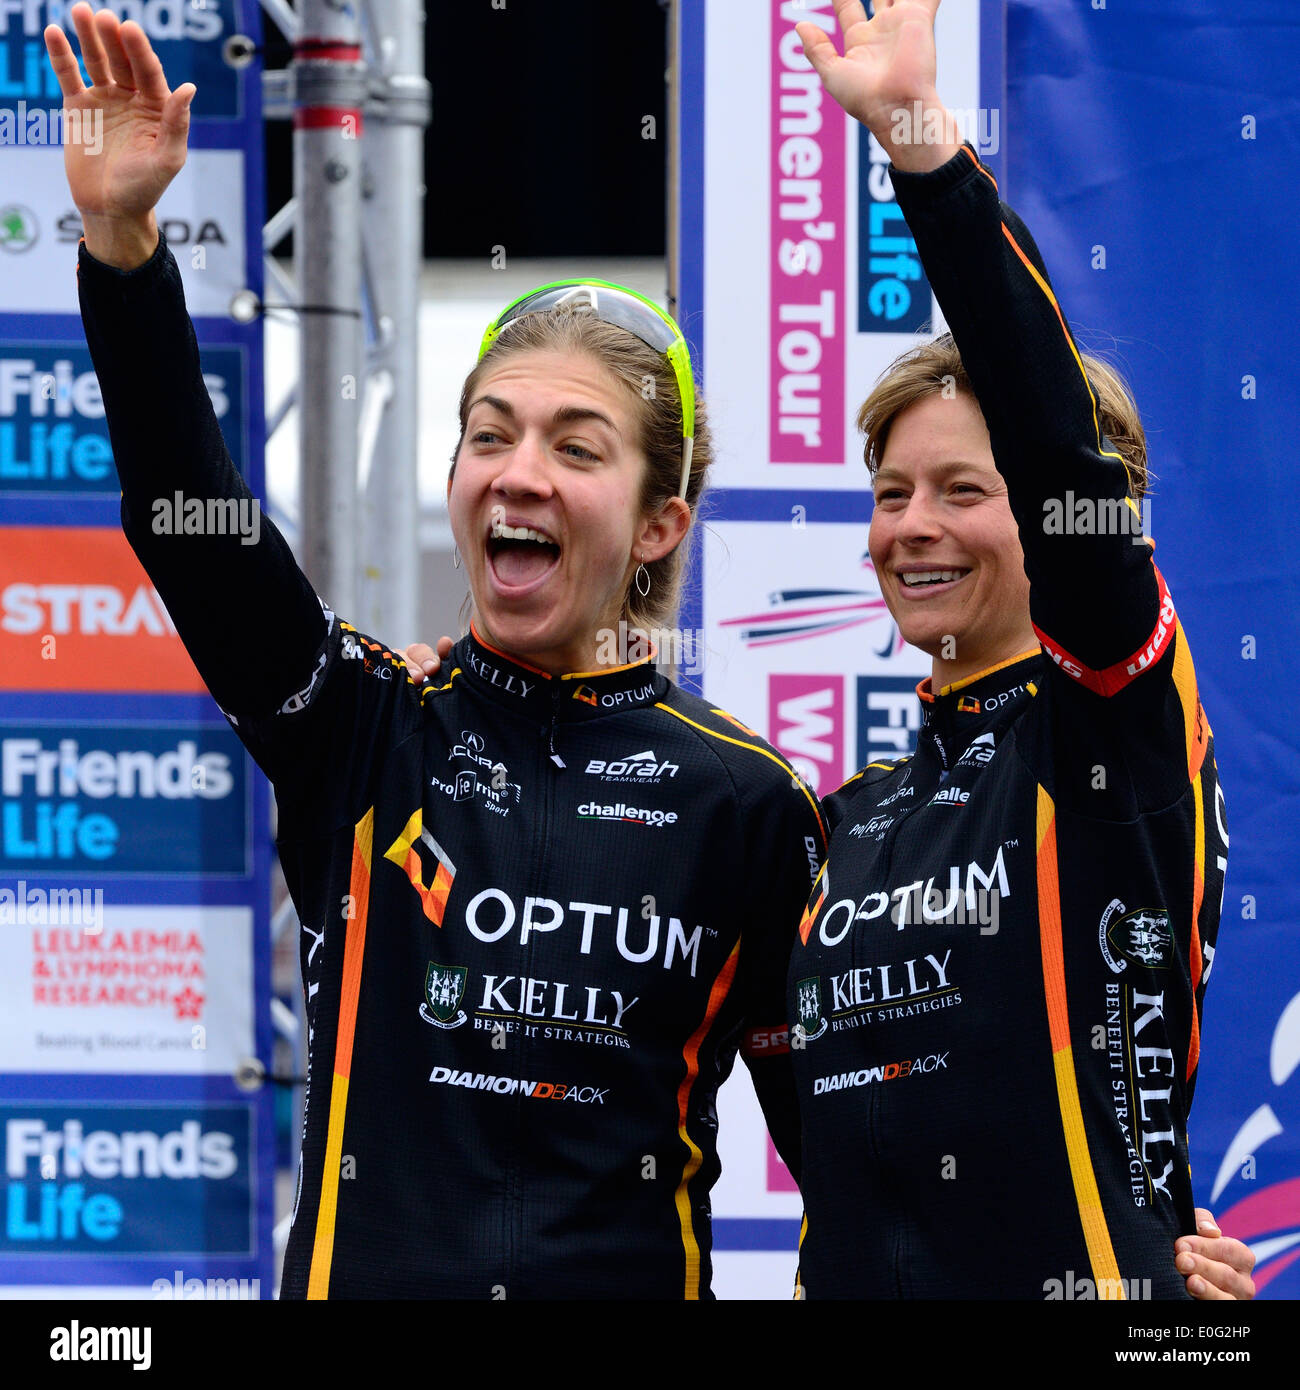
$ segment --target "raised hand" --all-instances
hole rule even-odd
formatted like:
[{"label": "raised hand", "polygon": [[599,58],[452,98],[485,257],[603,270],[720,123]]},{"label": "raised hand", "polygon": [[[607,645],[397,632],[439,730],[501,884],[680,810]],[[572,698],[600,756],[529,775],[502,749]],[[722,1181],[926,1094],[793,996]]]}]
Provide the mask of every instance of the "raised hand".
[{"label": "raised hand", "polygon": [[[59,26],[49,25],[43,32],[49,58],[63,94],[65,113],[77,112],[82,134],[102,121],[102,140],[67,139],[64,146],[65,170],[73,200],[82,216],[87,248],[98,259],[127,269],[148,259],[158,241],[153,209],[185,161],[190,105],[197,89],[190,82],[171,92],[161,64],[142,28],[133,21],[123,23],[109,10],[92,11],[87,3],[78,3],[70,11],[92,85],[86,88],[67,37]],[[74,127],[65,117],[65,129]]]},{"label": "raised hand", "polygon": [[871,130],[898,168],[919,172],[939,167],[961,147],[960,133],[937,97],[934,26],[940,0],[876,0],[875,15],[869,20],[861,0],[835,0],[836,17],[843,35],[844,53],[838,54],[834,42],[819,25],[806,20],[795,25],[806,54],[828,92],[844,110]]}]

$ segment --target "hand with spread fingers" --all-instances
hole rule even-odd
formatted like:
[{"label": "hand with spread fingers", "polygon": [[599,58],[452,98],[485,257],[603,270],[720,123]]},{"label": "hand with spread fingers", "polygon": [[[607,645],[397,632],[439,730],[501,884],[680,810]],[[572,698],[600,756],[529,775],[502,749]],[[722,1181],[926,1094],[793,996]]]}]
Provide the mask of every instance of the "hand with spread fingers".
[{"label": "hand with spread fingers", "polygon": [[877,0],[874,14],[869,20],[861,0],[835,0],[835,15],[843,36],[844,54],[837,53],[835,43],[820,25],[807,20],[795,25],[806,54],[830,96],[850,115],[868,127],[899,169],[925,173],[944,164],[960,147],[961,137],[955,121],[939,101],[936,88],[937,65],[934,26],[940,0]]},{"label": "hand with spread fingers", "polygon": [[[144,30],[134,20],[123,23],[109,9],[94,11],[83,1],[70,11],[92,86],[86,87],[66,33],[56,25],[46,26],[44,36],[49,59],[62,91],[67,128],[84,129],[88,121],[103,129],[93,142],[74,138],[64,141],[65,167],[72,198],[82,216],[87,249],[98,259],[125,270],[147,261],[159,239],[153,209],[186,160],[190,105],[197,89],[189,82],[173,91],[168,87],[163,69]],[[76,127],[66,116],[78,112]]]}]

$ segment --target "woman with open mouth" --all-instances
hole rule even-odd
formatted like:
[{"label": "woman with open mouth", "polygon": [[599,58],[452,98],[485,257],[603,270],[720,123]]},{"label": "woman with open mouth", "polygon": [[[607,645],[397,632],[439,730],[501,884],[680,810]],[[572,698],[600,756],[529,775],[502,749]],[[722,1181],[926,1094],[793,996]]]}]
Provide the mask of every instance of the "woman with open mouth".
[{"label": "woman with open mouth", "polygon": [[[152,210],[184,161],[191,87],[172,92],[142,29],[80,3],[71,12],[92,86],[85,89],[65,35],[51,26],[45,39],[67,106],[108,110],[101,154],[66,147],[68,179],[86,231],[79,255],[81,307],[123,488],[122,524],[214,697],[277,791],[279,852],[300,919],[309,1080],[297,1195],[282,1284],[285,1297],[709,1298],[709,1191],[718,1174],[716,1092],[743,1049],[776,1146],[799,1178],[800,1144],[784,993],[797,917],[827,851],[820,807],[786,763],[749,728],[676,687],[624,633],[654,630],[675,613],[683,550],[708,470],[709,444],[682,335],[665,314],[629,291],[592,281],[545,286],[511,305],[491,324],[463,391],[448,510],[474,602],[472,624],[433,679],[417,683],[399,657],[331,612],[268,520],[251,546],[238,534],[159,534],[149,523],[157,497],[252,501],[228,456],[206,391],[177,268]],[[962,586],[981,558],[972,547],[909,581]]]},{"label": "woman with open mouth", "polygon": [[109,108],[102,155],[67,147],[67,174],[86,229],[78,260],[81,304],[123,490],[122,524],[218,704],[276,788],[279,854],[300,919],[309,1078],[297,1196],[281,1286],[284,1297],[687,1298],[710,1297],[710,1189],[718,1174],[716,1094],[742,1044],[776,1144],[797,1176],[799,1144],[782,995],[794,924],[826,848],[818,802],[789,766],[751,730],[675,686],[627,631],[652,631],[674,615],[685,547],[711,453],[685,343],[675,324],[646,299],[598,281],[547,286],[510,306],[490,327],[461,397],[461,437],[449,486],[449,512],[473,599],[473,622],[436,682],[416,683],[400,658],[341,619],[320,600],[269,520],[252,546],[229,534],[156,534],[149,522],[157,496],[251,500],[228,456],[205,388],[176,265],[152,210],[184,159],[191,87],[172,93],[143,30],[82,4],[71,11],[93,86],[85,90],[63,31],[47,29],[48,48],[68,104]]}]

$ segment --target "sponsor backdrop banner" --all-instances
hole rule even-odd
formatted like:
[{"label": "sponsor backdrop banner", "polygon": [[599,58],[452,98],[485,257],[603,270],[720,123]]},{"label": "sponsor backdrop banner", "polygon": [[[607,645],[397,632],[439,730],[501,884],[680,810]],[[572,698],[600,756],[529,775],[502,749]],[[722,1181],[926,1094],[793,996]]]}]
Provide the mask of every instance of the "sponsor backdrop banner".
[{"label": "sponsor backdrop banner", "polygon": [[[1300,893],[1286,869],[1296,862],[1295,835],[1279,812],[1300,768],[1285,692],[1295,686],[1300,601],[1287,556],[1288,473],[1267,463],[1298,422],[1279,359],[1259,344],[1289,341],[1288,310],[1300,294],[1284,168],[1294,157],[1292,72],[1300,55],[1300,22],[1288,0],[1257,0],[1227,16],[1206,0],[1178,0],[1138,15],[1090,9],[1067,0],[950,0],[939,13],[940,90],[1035,235],[1083,344],[1119,359],[1143,410],[1157,483],[1150,524],[1193,651],[1218,751],[1233,844],[1190,1137],[1197,1197],[1258,1252],[1260,1296],[1300,1296]],[[883,368],[941,321],[891,190],[882,150],[822,97],[793,28],[803,18],[834,29],[831,0],[759,1],[682,0],[679,32],[678,309],[703,379],[718,447],[709,519],[696,543],[696,579],[681,622],[702,632],[697,689],[764,733],[823,794],[874,757],[909,752],[920,720],[915,688],[929,659],[903,644],[881,598],[865,545],[872,506],[854,413]],[[715,1287],[720,1297],[790,1297],[800,1210],[797,1191],[772,1149],[748,1081],[736,1076],[719,1097],[723,1175],[715,1192]],[[1224,497],[1249,496],[1251,526],[1225,526]],[[1234,271],[1245,246],[1259,276]]]},{"label": "sponsor backdrop banner", "polygon": [[[270,1295],[274,1122],[270,1089],[246,1094],[233,1079],[247,1058],[269,1059],[269,802],[265,785],[198,679],[159,597],[120,533],[118,485],[103,408],[79,318],[75,272],[80,224],[64,179],[61,141],[77,137],[94,149],[103,136],[91,123],[65,129],[41,34],[50,21],[71,29],[67,2],[0,4],[0,459],[0,932],[9,974],[0,1015],[0,1129],[6,1188],[0,1243],[0,1288],[112,1289],[170,1297]],[[225,45],[237,33],[260,45],[260,9],[248,0],[208,0],[202,5],[116,0],[109,7],[148,31],[173,86],[196,82],[188,164],[161,202],[158,218],[180,267],[209,391],[233,461],[263,495],[262,324],[238,324],[229,313],[238,292],[262,293],[263,150],[259,63],[232,65]],[[180,534],[210,522],[175,496],[153,521]]]}]

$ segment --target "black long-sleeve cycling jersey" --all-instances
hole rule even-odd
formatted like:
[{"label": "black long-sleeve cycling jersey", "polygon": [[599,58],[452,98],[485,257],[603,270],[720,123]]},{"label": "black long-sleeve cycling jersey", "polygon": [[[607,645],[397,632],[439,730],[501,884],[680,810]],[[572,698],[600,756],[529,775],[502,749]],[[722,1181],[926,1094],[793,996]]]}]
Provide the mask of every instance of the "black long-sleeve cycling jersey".
[{"label": "black long-sleeve cycling jersey", "polygon": [[673,684],[648,661],[554,678],[467,634],[435,682],[414,686],[401,660],[325,608],[269,520],[252,547],[236,535],[155,536],[150,524],[153,497],[247,498],[210,408],[175,262],[164,244],[144,267],[122,274],[80,251],[79,296],[123,489],[123,525],[211,692],[277,791],[279,853],[300,921],[310,1074],[298,1190],[282,1285],[285,1297],[709,1297],[709,1191],[718,1173],[715,1096],[742,1042],[776,1145],[797,1173],[798,1127],[783,1023],[785,970],[800,908],[825,849],[819,807],[782,759],[753,732]]},{"label": "black long-sleeve cycling jersey", "polygon": [[801,1286],[804,1297],[1188,1297],[1172,1260],[1172,1239],[1195,1229],[1185,1130],[1199,1053],[1201,1011],[1221,906],[1227,835],[1211,740],[1184,634],[1139,526],[1128,524],[1126,467],[1099,430],[1093,393],[1033,242],[969,147],[925,176],[892,173],[897,196],[978,397],[1019,531],[1041,647],[935,693],[922,681],[923,723],[914,757],[866,767],[827,801],[832,845],[802,922],[788,981],[803,1132]]}]

